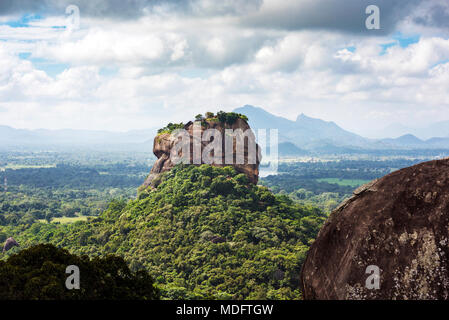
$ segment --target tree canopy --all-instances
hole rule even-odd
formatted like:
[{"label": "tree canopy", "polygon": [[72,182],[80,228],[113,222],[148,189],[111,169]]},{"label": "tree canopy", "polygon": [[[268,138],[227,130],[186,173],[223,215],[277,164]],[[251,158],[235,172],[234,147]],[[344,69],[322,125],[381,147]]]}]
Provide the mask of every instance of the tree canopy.
[{"label": "tree canopy", "polygon": [[[142,270],[134,272],[130,270],[123,258],[111,255],[91,259],[87,256],[79,256],[71,254],[66,250],[58,248],[50,244],[38,244],[11,256],[5,261],[0,261],[0,300],[19,300],[77,300],[120,299],[124,300],[131,299],[141,299],[146,300],[159,298],[159,291],[154,285],[152,279],[147,272]],[[70,264],[78,267],[80,271],[80,289],[67,290],[65,283],[68,276],[66,269]]]},{"label": "tree canopy", "polygon": [[60,247],[68,248],[71,252],[93,256],[116,254],[124,258],[130,265],[131,270],[147,269],[160,288],[162,297],[169,299],[223,299],[227,298],[242,299],[297,299],[301,297],[299,286],[299,273],[307,251],[325,218],[325,214],[320,209],[298,205],[285,196],[275,196],[265,187],[261,187],[248,183],[246,176],[237,172],[231,167],[220,168],[207,165],[179,165],[162,175],[161,182],[156,190],[149,189],[142,191],[135,201],[112,201],[107,209],[98,217],[86,222],[78,222],[68,225],[37,223],[15,236],[22,246],[48,241]]}]

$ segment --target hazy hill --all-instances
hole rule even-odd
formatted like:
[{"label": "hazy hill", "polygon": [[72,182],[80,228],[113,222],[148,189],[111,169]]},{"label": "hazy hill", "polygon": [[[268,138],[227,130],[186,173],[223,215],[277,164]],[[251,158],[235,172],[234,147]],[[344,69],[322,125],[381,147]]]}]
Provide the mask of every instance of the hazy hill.
[{"label": "hazy hill", "polygon": [[385,145],[390,146],[396,148],[419,149],[444,149],[449,148],[449,138],[433,138],[426,140],[422,140],[411,134],[407,134],[402,136],[395,139],[385,139],[381,140]]},{"label": "hazy hill", "polygon": [[[299,148],[294,144],[290,142],[281,142],[278,147],[278,151],[280,155],[289,156],[296,156],[305,155],[309,154],[309,152],[305,150]],[[266,152],[269,153],[269,147]]]},{"label": "hazy hill", "polygon": [[449,137],[445,137],[439,138],[440,137],[436,137],[426,140],[426,145],[430,146],[433,148],[449,148]]},{"label": "hazy hill", "polygon": [[449,138],[449,121],[439,121],[423,127],[413,127],[405,126],[401,124],[397,123],[389,125],[382,130],[381,133],[384,137],[395,137],[402,136],[407,134],[411,134],[423,140],[427,140],[434,137],[438,137]]},{"label": "hazy hill", "polygon": [[388,144],[394,146],[408,147],[417,148],[421,148],[425,145],[424,141],[411,134],[407,134],[402,136],[395,139],[391,139],[391,138],[381,140],[386,144]]},{"label": "hazy hill", "polygon": [[3,147],[21,146],[26,147],[49,146],[70,147],[74,146],[78,147],[83,146],[87,147],[92,146],[99,146],[103,147],[117,145],[126,145],[131,146],[137,144],[143,144],[155,135],[157,128],[152,128],[145,130],[134,130],[126,132],[101,131],[91,130],[85,130],[65,129],[57,130],[39,129],[35,130],[17,129],[7,126],[0,126],[0,146]]}]

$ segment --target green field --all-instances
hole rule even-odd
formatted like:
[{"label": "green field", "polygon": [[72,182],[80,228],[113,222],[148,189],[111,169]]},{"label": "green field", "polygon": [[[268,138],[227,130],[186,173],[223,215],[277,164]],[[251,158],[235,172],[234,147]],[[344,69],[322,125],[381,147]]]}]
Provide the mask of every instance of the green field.
[{"label": "green field", "polygon": [[353,179],[348,179],[330,178],[323,178],[319,179],[316,179],[316,181],[321,182],[326,182],[332,184],[337,184],[341,186],[347,186],[356,187],[360,186],[369,182],[371,180]]},{"label": "green field", "polygon": [[[77,216],[75,217],[60,217],[54,218],[50,221],[53,223],[54,222],[58,223],[65,224],[73,223],[79,221],[87,221],[88,217],[86,216]],[[38,221],[42,223],[46,223],[48,222],[44,219],[39,219]]]}]

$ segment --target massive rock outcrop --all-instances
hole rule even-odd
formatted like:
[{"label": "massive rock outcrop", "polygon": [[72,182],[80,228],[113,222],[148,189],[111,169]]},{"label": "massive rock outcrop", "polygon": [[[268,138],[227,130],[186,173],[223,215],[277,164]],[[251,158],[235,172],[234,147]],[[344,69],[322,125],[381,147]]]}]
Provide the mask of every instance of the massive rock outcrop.
[{"label": "massive rock outcrop", "polygon": [[[200,130],[202,135],[206,129],[216,129],[221,133],[222,139],[222,148],[221,163],[212,163],[211,165],[222,167],[231,165],[239,172],[246,174],[251,183],[257,184],[259,172],[259,165],[261,158],[259,146],[255,142],[255,137],[251,130],[247,132],[252,134],[250,134],[243,146],[244,164],[239,164],[236,160],[236,146],[235,139],[232,147],[232,151],[235,161],[231,164],[227,164],[225,160],[226,136],[225,129],[230,129],[234,130],[241,129],[243,133],[251,129],[246,120],[240,118],[236,119],[232,124],[221,122],[216,119],[203,120]],[[173,168],[175,164],[172,160],[172,151],[176,144],[180,139],[171,133],[163,133],[157,135],[154,139],[153,153],[156,155],[157,159],[143,185],[143,187],[153,186],[157,185],[158,178],[160,174]],[[193,147],[193,143],[199,143],[202,151],[211,142],[207,141],[202,141],[194,135],[194,127],[195,123],[190,121],[184,127],[190,137],[190,148],[189,163],[194,164],[193,158],[194,154]],[[248,155],[251,150],[248,143],[250,138],[255,145],[257,154],[255,163],[251,164],[248,160]],[[203,158],[200,163],[204,163]]]},{"label": "massive rock outcrop", "polygon": [[[397,171],[356,190],[353,197],[344,203],[332,213],[318,235],[309,252],[301,272],[301,283],[305,299],[448,299],[449,295],[449,159],[424,163]],[[371,274],[366,273],[369,265],[379,267],[379,288],[372,288],[375,281]]]}]

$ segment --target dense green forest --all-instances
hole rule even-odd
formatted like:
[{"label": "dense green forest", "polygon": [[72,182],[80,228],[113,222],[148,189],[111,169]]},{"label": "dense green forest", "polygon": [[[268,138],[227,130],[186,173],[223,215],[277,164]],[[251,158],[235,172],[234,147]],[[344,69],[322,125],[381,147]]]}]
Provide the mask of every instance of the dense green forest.
[{"label": "dense green forest", "polygon": [[104,210],[112,199],[124,198],[128,199],[136,197],[136,188],[144,179],[148,166],[143,164],[135,165],[126,165],[122,163],[113,163],[115,164],[86,166],[63,164],[48,167],[9,169],[0,172],[0,182],[4,182],[5,177],[7,178],[8,192],[0,192],[0,225],[31,223],[37,220],[45,220],[50,221],[54,218],[84,216],[95,216]]},{"label": "dense green forest", "polygon": [[[278,174],[261,178],[259,187],[249,184],[245,175],[238,174],[232,168],[196,167],[179,167],[163,175],[163,181],[156,190],[146,190],[137,195],[137,189],[149,171],[152,161],[139,154],[135,156],[115,153],[83,153],[63,154],[51,152],[0,152],[0,242],[12,236],[21,244],[21,248],[14,248],[2,256],[3,262],[15,253],[40,243],[51,243],[74,254],[100,258],[112,254],[124,259],[132,272],[144,270],[150,274],[164,299],[186,298],[191,299],[297,299],[301,297],[298,280],[300,268],[310,245],[328,214],[359,185],[397,169],[423,161],[416,159],[306,161],[280,162]],[[4,192],[2,183],[7,176],[8,190]]]},{"label": "dense green forest", "polygon": [[24,247],[43,242],[49,242],[68,249],[73,253],[97,256],[113,253],[123,257],[130,265],[132,271],[146,268],[155,279],[163,298],[175,299],[180,298],[291,299],[300,298],[299,285],[299,271],[310,243],[315,237],[326,216],[320,209],[298,205],[285,196],[274,196],[268,189],[249,184],[244,174],[239,174],[231,167],[219,168],[204,165],[200,166],[180,166],[164,174],[162,182],[155,191],[143,191],[135,201],[112,201],[109,206],[101,215],[86,222],[77,222],[72,224],[36,223],[29,225],[9,226],[0,228],[2,233],[15,236],[16,240]]}]

